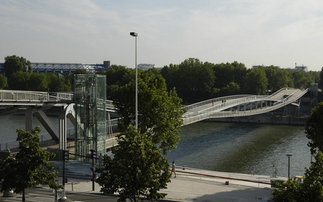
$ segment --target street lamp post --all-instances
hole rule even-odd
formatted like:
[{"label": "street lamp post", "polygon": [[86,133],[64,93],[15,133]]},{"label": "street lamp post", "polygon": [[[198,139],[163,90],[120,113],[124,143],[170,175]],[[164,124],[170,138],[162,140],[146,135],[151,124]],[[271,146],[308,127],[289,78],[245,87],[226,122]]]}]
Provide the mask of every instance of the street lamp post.
[{"label": "street lamp post", "polygon": [[288,158],[288,178],[290,178],[290,157],[293,155],[291,153],[287,153],[286,155]]},{"label": "street lamp post", "polygon": [[130,32],[130,35],[134,37],[135,37],[135,67],[136,71],[135,76],[135,126],[138,131],[138,78],[137,57],[137,40],[138,34],[135,32]]}]

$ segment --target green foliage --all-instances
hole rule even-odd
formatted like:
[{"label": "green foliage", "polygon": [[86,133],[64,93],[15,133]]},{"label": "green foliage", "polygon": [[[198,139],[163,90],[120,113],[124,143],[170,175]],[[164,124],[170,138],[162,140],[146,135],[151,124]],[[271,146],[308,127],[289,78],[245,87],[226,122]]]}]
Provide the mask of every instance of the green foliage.
[{"label": "green foliage", "polygon": [[291,85],[291,75],[289,71],[287,70],[281,69],[278,67],[274,66],[271,66],[267,67],[263,67],[261,68],[265,71],[267,79],[268,79],[268,89],[274,92],[282,88],[283,87],[287,87]]},{"label": "green foliage", "polygon": [[305,202],[323,202],[323,152],[318,152],[315,156],[315,161],[311,163],[310,168],[306,169],[303,183],[299,184],[296,180],[290,179],[285,183],[278,185],[278,189],[273,190],[274,201],[278,201],[279,202],[283,201],[288,202],[296,202],[300,201]]},{"label": "green foliage", "polygon": [[46,74],[46,79],[48,83],[48,90],[51,92],[68,92],[72,90],[71,88],[71,84],[68,78],[60,75],[60,76],[56,74],[50,73],[48,74]]},{"label": "green foliage", "polygon": [[29,86],[28,85],[31,73],[27,72],[18,71],[11,74],[11,76],[8,80],[8,82],[10,89],[17,90],[29,90]]},{"label": "green foliage", "polygon": [[307,138],[310,139],[308,146],[310,147],[312,155],[313,154],[314,154],[318,151],[319,151],[323,152],[323,103],[320,103],[319,105],[312,109],[312,113],[306,123],[305,130]]},{"label": "green foliage", "polygon": [[[158,70],[154,69],[147,70],[149,71],[141,72],[138,76],[138,109],[139,113],[138,120],[139,123],[138,128],[141,133],[149,133],[152,137],[152,141],[160,147],[164,153],[175,147],[179,139],[178,135],[180,126],[182,125],[182,121],[181,117],[185,110],[181,107],[181,100],[173,89],[168,93],[164,78],[161,75]],[[117,99],[114,102],[122,119],[119,124],[121,131],[126,129],[130,125],[134,123],[135,117],[135,107],[134,103],[135,97],[135,83],[133,79],[131,82],[119,88]]]},{"label": "green foliage", "polygon": [[240,87],[237,83],[233,82],[231,82],[228,84],[223,88],[222,89],[222,95],[232,95],[239,94],[240,92]]},{"label": "green foliage", "polygon": [[17,140],[19,143],[19,152],[13,156],[6,159],[2,164],[0,171],[0,176],[3,181],[1,191],[13,189],[17,193],[24,192],[26,188],[35,186],[39,184],[48,184],[52,188],[59,188],[60,186],[56,184],[55,180],[58,176],[54,168],[49,162],[50,159],[54,157],[54,155],[40,148],[38,132],[39,133],[41,128],[37,127],[31,131],[26,131],[21,129],[17,129],[18,136]]},{"label": "green foliage", "polygon": [[320,72],[319,75],[319,88],[322,89],[323,89],[323,67],[322,67]]},{"label": "green foliage", "polygon": [[300,186],[297,181],[293,180],[295,179],[290,179],[286,182],[281,184],[276,184],[276,186],[277,188],[272,191],[273,196],[273,200],[279,202],[295,202],[300,201]]},{"label": "green foliage", "polygon": [[168,89],[172,89],[175,87],[181,98],[186,101],[194,102],[210,98],[214,95],[214,85],[215,77],[213,71],[213,65],[210,63],[203,63],[197,59],[193,58],[185,59],[181,64],[177,65],[170,65],[169,67],[165,67],[161,72],[166,79],[167,79],[167,83]]},{"label": "green foliage", "polygon": [[[105,193],[113,193],[117,191],[120,195],[120,201],[124,201],[127,198],[137,201],[140,197],[144,197],[149,200],[154,201],[164,197],[166,194],[158,193],[160,189],[165,189],[170,178],[169,167],[167,160],[162,156],[175,147],[179,139],[179,129],[182,124],[181,116],[185,111],[181,105],[181,100],[177,95],[175,90],[167,91],[165,80],[157,69],[151,69],[147,71],[139,71],[138,80],[138,102],[139,120],[138,131],[131,126],[134,122],[135,118],[135,107],[134,103],[135,97],[135,86],[134,71],[126,69],[117,65],[111,71],[106,73],[113,76],[116,76],[113,82],[117,88],[114,102],[122,119],[119,122],[119,126],[122,132],[118,137],[118,145],[111,150],[115,157],[113,158],[106,156],[104,160],[104,167],[98,170],[100,176],[97,181],[102,187],[101,191]],[[120,75],[123,79],[119,80]]]},{"label": "green foliage", "polygon": [[46,74],[42,73],[34,73],[30,75],[29,82],[28,81],[29,90],[40,91],[47,91],[48,89],[48,83],[47,79]]},{"label": "green foliage", "polygon": [[4,76],[0,74],[0,89],[3,89],[7,87],[7,78]]},{"label": "green foliage", "polygon": [[105,156],[103,164],[103,168],[96,170],[100,173],[100,177],[96,180],[98,184],[102,186],[101,191],[107,194],[111,194],[118,192],[120,197],[118,201],[124,201],[128,198],[134,201],[138,201],[141,196],[150,201],[156,201],[161,198],[162,198],[167,194],[159,193],[160,189],[165,189],[170,179],[169,165],[167,159],[164,158],[159,148],[153,143],[152,136],[147,133],[138,133],[134,127],[130,127],[118,136],[118,145],[111,150],[114,155],[114,158],[110,158],[109,156]]},{"label": "green foliage", "polygon": [[107,78],[106,80],[107,84],[107,99],[113,100],[117,98],[119,89],[123,86],[129,83],[135,76],[135,72],[133,69],[129,69],[123,66],[112,65],[105,73],[105,74]]},{"label": "green foliage", "polygon": [[308,86],[313,82],[314,82],[314,79],[310,77],[310,75],[303,71],[293,71],[292,74],[293,79],[294,83],[294,87],[297,88],[304,88]]},{"label": "green foliage", "polygon": [[17,55],[11,55],[13,56],[9,56],[5,57],[4,69],[6,77],[9,78],[10,78],[12,74],[19,71],[28,72],[32,72],[32,68],[30,63],[31,62],[25,59],[26,58],[15,56]]},{"label": "green foliage", "polygon": [[267,87],[268,83],[268,79],[267,78],[264,70],[260,68],[253,68],[255,69],[251,69],[246,75],[245,82],[244,88],[245,86],[245,91],[248,93],[259,95],[262,94],[266,94]]}]

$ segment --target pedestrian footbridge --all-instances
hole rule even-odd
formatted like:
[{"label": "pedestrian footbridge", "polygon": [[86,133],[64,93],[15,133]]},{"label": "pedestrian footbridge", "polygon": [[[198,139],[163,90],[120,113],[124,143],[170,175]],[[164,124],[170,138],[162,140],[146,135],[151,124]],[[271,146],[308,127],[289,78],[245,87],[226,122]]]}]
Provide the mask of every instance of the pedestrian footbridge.
[{"label": "pedestrian footbridge", "polygon": [[262,114],[273,111],[291,104],[294,105],[299,106],[299,101],[301,97],[307,93],[308,89],[283,88],[270,95],[238,95],[228,96],[211,99],[186,106],[187,107],[187,111],[183,116],[184,125],[192,124],[193,123],[212,118],[224,118],[235,117],[250,116],[255,115]]}]

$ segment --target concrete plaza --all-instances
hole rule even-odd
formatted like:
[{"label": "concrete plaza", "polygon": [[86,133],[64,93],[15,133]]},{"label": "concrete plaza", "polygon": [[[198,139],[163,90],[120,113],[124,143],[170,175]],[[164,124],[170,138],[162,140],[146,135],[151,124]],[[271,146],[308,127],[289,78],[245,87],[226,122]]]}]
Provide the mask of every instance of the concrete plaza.
[{"label": "concrete plaza", "polygon": [[[161,191],[168,194],[163,201],[234,201],[240,202],[259,201],[270,201],[272,197],[270,185],[270,176],[252,175],[211,171],[195,169],[182,168],[177,170],[177,174],[176,178],[172,177],[167,189]],[[99,185],[95,183],[95,191],[92,191],[92,182],[87,180],[69,179],[69,181],[65,187],[67,198],[73,201],[117,201],[117,196],[104,196],[101,194]],[[47,187],[37,187],[27,191],[26,201],[45,202],[54,201],[54,192]],[[21,201],[21,195],[16,195],[13,197],[0,197],[0,201]],[[59,196],[62,194],[59,191]]]}]

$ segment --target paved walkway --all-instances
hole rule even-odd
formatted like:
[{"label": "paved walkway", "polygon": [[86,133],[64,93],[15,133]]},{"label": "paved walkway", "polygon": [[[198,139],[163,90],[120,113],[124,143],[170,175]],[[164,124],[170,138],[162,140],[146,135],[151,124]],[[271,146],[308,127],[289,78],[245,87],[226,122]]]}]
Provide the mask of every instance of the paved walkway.
[{"label": "paved walkway", "polygon": [[[178,169],[176,178],[173,177],[166,190],[161,191],[168,194],[164,200],[175,201],[226,201],[224,202],[233,201],[243,202],[246,201],[267,201],[271,199],[270,176],[250,175],[234,173],[229,173],[185,168],[187,169]],[[92,191],[92,182],[87,180],[69,179],[69,181],[65,187],[67,197],[72,200],[77,201],[117,201],[117,197],[113,196],[102,196],[99,185],[95,183],[95,191]],[[39,188],[37,189],[31,189],[27,195],[27,201],[43,202],[50,201],[54,201],[54,193],[49,188]],[[5,197],[0,197],[0,201],[21,201],[21,195],[16,195],[15,197],[3,198]]]}]

